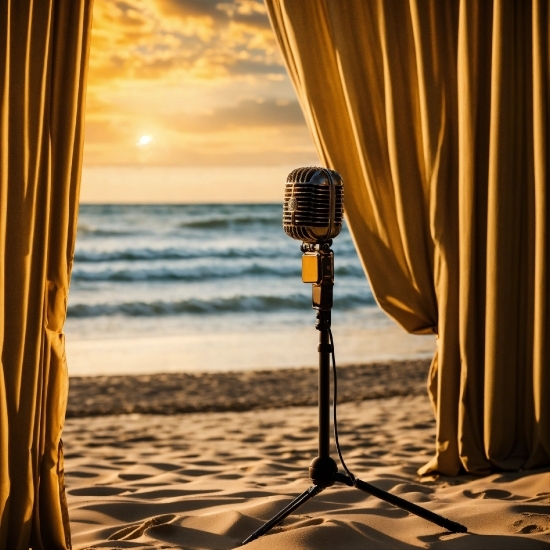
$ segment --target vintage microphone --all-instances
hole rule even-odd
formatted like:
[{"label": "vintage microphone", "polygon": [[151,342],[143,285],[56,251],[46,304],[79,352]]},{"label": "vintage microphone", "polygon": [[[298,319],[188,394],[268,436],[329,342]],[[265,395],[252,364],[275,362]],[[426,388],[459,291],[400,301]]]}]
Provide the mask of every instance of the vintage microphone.
[{"label": "vintage microphone", "polygon": [[342,178],[337,172],[322,168],[311,167],[294,169],[288,176],[285,188],[285,194],[283,206],[283,228],[286,234],[292,238],[307,243],[317,243],[332,239],[340,233],[342,227],[344,212],[344,194]]},{"label": "vintage microphone", "polygon": [[338,482],[354,487],[438,525],[451,532],[460,533],[468,532],[466,527],[356,478],[347,467],[343,458],[338,440],[336,412],[336,391],[334,393],[334,426],[336,447],[345,473],[338,472],[336,462],[330,457],[330,360],[332,355],[334,378],[334,386],[336,390],[336,369],[333,340],[331,330],[331,311],[333,303],[334,268],[334,255],[331,249],[332,241],[341,231],[344,212],[344,183],[339,173],[325,168],[309,167],[294,169],[287,178],[283,208],[283,226],[285,233],[294,239],[302,241],[302,282],[312,283],[312,307],[317,310],[316,328],[319,332],[319,385],[318,390],[319,428],[318,456],[310,463],[309,474],[313,485],[295,499],[244,541],[242,546],[263,535],[280,523],[296,509],[326,488]]}]

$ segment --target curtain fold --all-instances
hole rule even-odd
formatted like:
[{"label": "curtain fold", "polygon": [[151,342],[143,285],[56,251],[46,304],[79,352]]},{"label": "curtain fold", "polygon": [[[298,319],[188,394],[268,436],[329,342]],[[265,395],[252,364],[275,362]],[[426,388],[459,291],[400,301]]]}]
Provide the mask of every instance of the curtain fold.
[{"label": "curtain fold", "polygon": [[1,356],[0,397],[0,549],[42,549],[71,548],[70,531],[65,497],[61,433],[64,423],[68,386],[63,331],[77,220],[82,144],[84,92],[92,7],[92,0],[7,0],[0,5],[0,330]]},{"label": "curtain fold", "polygon": [[487,473],[494,467],[511,470],[550,465],[550,367],[548,193],[549,10],[547,0],[494,0],[483,2],[471,0],[385,0],[333,2],[326,0],[266,0],[270,18],[322,163],[341,172],[346,185],[346,216],[360,256],[380,306],[410,333],[437,333],[437,349],[427,383],[436,418],[435,457],[419,471]]}]

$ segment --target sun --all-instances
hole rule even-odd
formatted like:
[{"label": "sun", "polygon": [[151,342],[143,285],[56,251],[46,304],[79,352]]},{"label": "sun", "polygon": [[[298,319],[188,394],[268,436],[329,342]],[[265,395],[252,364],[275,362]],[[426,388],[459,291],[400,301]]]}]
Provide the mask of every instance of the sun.
[{"label": "sun", "polygon": [[148,135],[142,135],[137,142],[136,145],[141,147],[146,146],[151,143],[152,139],[152,136]]}]

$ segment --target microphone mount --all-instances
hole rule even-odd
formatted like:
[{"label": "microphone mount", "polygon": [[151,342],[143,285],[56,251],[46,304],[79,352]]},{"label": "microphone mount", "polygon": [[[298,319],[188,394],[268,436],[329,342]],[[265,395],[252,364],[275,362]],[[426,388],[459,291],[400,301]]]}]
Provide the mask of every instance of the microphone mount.
[{"label": "microphone mount", "polygon": [[[343,182],[338,173],[324,168],[303,168],[295,170],[288,176],[283,211],[283,228],[290,237],[303,241],[301,245],[302,257],[302,282],[312,284],[312,308],[316,310],[316,328],[319,332],[318,348],[319,364],[318,387],[318,455],[309,465],[309,475],[313,485],[296,498],[241,543],[244,545],[265,534],[278,525],[289,515],[320,492],[338,482],[358,489],[427,520],[453,533],[467,533],[466,527],[361,480],[355,477],[346,466],[339,447],[336,417],[336,369],[331,327],[331,312],[333,305],[334,267],[334,255],[331,248],[333,239],[340,231],[342,222],[337,219],[336,212],[343,214]],[[339,472],[337,465],[330,455],[330,363],[332,355],[334,378],[334,427],[337,450],[345,472]],[[309,203],[303,197],[297,200],[296,179],[310,188]],[[322,209],[324,216],[317,225],[311,225],[314,218],[311,213]],[[329,201],[325,189],[323,202],[315,198],[320,192],[321,187],[329,185]],[[340,193],[336,192],[335,180],[339,179]],[[316,201],[321,204],[324,208],[316,207]],[[302,207],[302,212],[296,216]]]}]

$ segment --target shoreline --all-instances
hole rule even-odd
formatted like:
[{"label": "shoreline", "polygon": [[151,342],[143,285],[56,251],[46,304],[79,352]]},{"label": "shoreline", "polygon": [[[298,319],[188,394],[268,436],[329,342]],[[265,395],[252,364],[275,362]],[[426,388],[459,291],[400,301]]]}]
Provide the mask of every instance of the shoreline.
[{"label": "shoreline", "polygon": [[[69,377],[69,397],[66,418],[73,418],[126,414],[148,414],[167,415],[204,412],[236,412],[317,405],[317,368],[286,368],[269,370],[191,373],[187,372],[144,375],[121,375],[111,376]],[[425,395],[430,358],[413,360],[378,362],[341,366],[337,368],[338,382],[338,404],[391,397]]]}]

